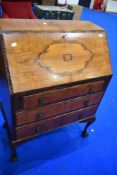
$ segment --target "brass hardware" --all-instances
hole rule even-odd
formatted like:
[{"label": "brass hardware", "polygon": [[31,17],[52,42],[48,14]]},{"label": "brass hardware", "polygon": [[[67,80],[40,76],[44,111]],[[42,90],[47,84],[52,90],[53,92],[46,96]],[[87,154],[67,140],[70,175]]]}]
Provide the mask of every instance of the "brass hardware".
[{"label": "brass hardware", "polygon": [[83,117],[83,115],[81,113],[79,116],[79,119],[82,119]]},{"label": "brass hardware", "polygon": [[41,96],[38,101],[39,106],[40,105],[44,105],[45,100],[43,96]]},{"label": "brass hardware", "polygon": [[89,87],[88,93],[91,93],[92,91],[92,87]]},{"label": "brass hardware", "polygon": [[35,133],[38,134],[40,133],[40,128],[36,127],[38,128],[35,128]]},{"label": "brass hardware", "polygon": [[38,120],[42,119],[43,115],[43,113],[38,113],[37,115],[36,113],[37,119]]},{"label": "brass hardware", "polygon": [[88,105],[88,101],[85,101],[84,104],[85,107],[89,106]]}]

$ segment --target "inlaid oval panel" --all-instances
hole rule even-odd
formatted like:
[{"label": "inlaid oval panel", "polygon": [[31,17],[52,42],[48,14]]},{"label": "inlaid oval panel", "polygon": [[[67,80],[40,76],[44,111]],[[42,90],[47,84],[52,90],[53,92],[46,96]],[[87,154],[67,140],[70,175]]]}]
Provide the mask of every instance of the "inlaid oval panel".
[{"label": "inlaid oval panel", "polygon": [[[88,62],[92,60],[92,58],[93,54],[91,50],[89,50],[86,46],[81,43],[69,43],[63,42],[65,43],[56,43],[51,44],[47,47],[46,48],[41,54],[39,54],[38,58],[36,61],[39,65],[49,72],[56,74],[62,75],[73,74],[83,70],[87,66]],[[54,54],[54,58],[53,56]]]}]

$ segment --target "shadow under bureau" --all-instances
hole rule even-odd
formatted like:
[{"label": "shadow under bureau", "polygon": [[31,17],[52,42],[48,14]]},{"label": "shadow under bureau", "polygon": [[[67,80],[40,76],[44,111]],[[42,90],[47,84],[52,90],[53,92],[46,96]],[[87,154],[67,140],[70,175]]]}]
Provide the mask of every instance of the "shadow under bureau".
[{"label": "shadow under bureau", "polygon": [[10,144],[12,151],[11,160],[17,160],[16,147],[21,143],[36,136],[74,122],[87,122],[82,134],[83,137],[88,135],[87,129],[90,124],[95,121],[95,114],[110,80],[112,75],[111,65],[110,60],[106,34],[105,30],[89,22],[75,21],[62,21],[26,20],[0,19],[0,26],[1,29],[0,34],[0,93],[1,101],[0,105],[5,121],[5,125],[8,132]]}]

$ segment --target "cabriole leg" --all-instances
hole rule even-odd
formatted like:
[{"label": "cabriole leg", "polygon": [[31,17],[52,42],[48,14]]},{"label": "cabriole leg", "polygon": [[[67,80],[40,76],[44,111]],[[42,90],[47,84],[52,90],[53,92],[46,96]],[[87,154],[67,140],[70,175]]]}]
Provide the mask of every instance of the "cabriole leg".
[{"label": "cabriole leg", "polygon": [[12,162],[14,162],[18,160],[17,157],[16,147],[12,146],[11,147],[11,152],[12,150],[11,154],[11,158],[10,158]]},{"label": "cabriole leg", "polygon": [[6,128],[7,128],[7,126],[6,122],[3,122],[3,127]]},{"label": "cabriole leg", "polygon": [[[96,117],[95,116],[93,117],[88,121],[87,122],[87,123],[83,131],[82,130],[82,135],[83,137],[87,137],[89,135],[87,130],[90,125],[96,120]],[[86,122],[86,121],[85,120],[85,122]]]}]

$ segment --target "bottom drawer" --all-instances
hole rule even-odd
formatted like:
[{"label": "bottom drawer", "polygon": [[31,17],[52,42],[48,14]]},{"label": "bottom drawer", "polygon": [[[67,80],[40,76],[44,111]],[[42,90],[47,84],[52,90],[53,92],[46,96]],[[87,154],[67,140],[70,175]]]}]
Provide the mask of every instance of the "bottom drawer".
[{"label": "bottom drawer", "polygon": [[31,137],[37,135],[50,131],[63,126],[71,123],[74,122],[81,120],[85,118],[93,116],[95,113],[97,108],[96,104],[95,106],[90,107],[80,110],[79,110],[62,115],[59,115],[59,116],[44,120],[42,120],[42,121],[31,124],[26,125],[21,127],[17,127],[16,130],[16,135],[17,139],[22,139],[27,137]]}]

